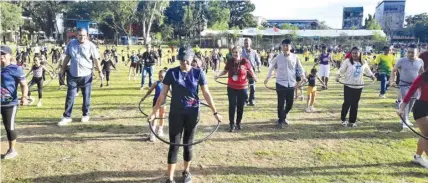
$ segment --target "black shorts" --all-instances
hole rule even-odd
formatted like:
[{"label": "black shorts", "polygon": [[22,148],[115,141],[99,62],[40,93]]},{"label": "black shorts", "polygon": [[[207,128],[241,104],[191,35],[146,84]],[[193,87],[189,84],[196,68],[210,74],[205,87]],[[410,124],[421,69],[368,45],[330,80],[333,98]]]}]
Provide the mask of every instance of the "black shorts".
[{"label": "black shorts", "polygon": [[[152,107],[154,107],[156,104],[158,98],[154,98],[153,101]],[[164,107],[166,104],[166,98],[163,103],[162,102],[161,107]]]},{"label": "black shorts", "polygon": [[131,63],[130,67],[136,68],[137,67],[137,63]]},{"label": "black shorts", "polygon": [[305,57],[305,61],[309,61],[309,57]]},{"label": "black shorts", "polygon": [[417,100],[414,105],[413,108],[413,114],[414,120],[421,119],[419,118],[427,117],[428,115],[428,102],[420,100]]}]

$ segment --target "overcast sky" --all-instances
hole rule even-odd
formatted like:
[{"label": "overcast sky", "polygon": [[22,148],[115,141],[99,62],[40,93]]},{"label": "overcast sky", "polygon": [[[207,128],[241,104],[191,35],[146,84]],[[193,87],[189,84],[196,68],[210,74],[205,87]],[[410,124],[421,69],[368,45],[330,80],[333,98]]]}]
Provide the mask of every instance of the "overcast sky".
[{"label": "overcast sky", "polygon": [[[321,21],[326,21],[329,26],[333,28],[341,28],[342,24],[342,19],[343,7],[364,6],[364,19],[369,14],[374,14],[376,6],[380,0],[250,0],[255,4],[256,8],[253,14],[256,16],[261,16],[268,19],[317,19]],[[407,0],[405,9],[406,11],[406,16],[411,15],[428,12],[428,0]]]}]

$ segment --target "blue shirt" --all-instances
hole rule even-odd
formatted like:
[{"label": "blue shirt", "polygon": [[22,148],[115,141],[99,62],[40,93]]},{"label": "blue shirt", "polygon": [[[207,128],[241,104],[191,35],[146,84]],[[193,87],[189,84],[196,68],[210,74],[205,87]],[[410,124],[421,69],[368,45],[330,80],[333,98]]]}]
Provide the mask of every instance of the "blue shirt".
[{"label": "blue shirt", "polygon": [[156,99],[157,100],[160,95],[161,92],[163,87],[163,83],[161,81],[157,81],[157,83],[155,89],[155,94],[154,99]]},{"label": "blue shirt", "polygon": [[1,70],[1,106],[11,106],[18,105],[17,88],[18,84],[21,80],[25,80],[25,76],[23,70],[19,66],[12,64],[11,64]]},{"label": "blue shirt", "polygon": [[96,47],[93,43],[89,41],[85,41],[85,42],[81,44],[78,40],[74,39],[75,40],[71,40],[67,46],[66,53],[71,58],[70,61],[70,72],[71,76],[76,77],[81,77],[88,76],[92,74],[93,66],[93,59],[99,59],[100,57],[99,53]]},{"label": "blue shirt", "polygon": [[251,49],[250,52],[246,52],[248,51],[244,48],[243,47],[242,53],[242,57],[247,59],[249,60],[251,65],[253,68],[253,70],[255,66],[260,66],[261,64],[261,62],[259,56],[256,51],[256,50]]},{"label": "blue shirt", "polygon": [[199,107],[200,103],[199,99],[198,94],[199,85],[202,86],[207,84],[205,76],[201,69],[196,68],[192,68],[191,70],[186,73],[181,71],[180,67],[176,67],[168,70],[163,81],[163,84],[171,86],[171,95],[170,113],[175,114],[193,114],[191,113],[197,114],[199,111]]}]

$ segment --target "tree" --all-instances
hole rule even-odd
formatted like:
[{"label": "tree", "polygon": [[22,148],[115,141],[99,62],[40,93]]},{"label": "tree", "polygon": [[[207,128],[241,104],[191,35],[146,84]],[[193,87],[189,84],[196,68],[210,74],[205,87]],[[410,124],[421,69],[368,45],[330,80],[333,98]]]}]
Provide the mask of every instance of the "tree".
[{"label": "tree", "polygon": [[6,2],[1,2],[0,5],[0,12],[1,27],[0,31],[2,32],[6,30],[17,30],[24,22],[22,18],[22,8],[14,4]]},{"label": "tree", "polygon": [[222,3],[225,3],[221,1],[210,1],[209,4],[207,19],[207,24],[209,28],[217,30],[226,30],[229,28],[229,24],[230,10],[224,7]]},{"label": "tree", "polygon": [[318,27],[321,31],[322,30],[332,29],[330,26],[329,27],[325,21],[321,21],[318,25]]},{"label": "tree", "polygon": [[406,21],[407,26],[405,30],[412,33],[412,35],[419,39],[419,41],[426,42],[428,41],[428,15],[427,13],[423,13],[418,15],[410,16],[406,17],[405,21]]},{"label": "tree", "polygon": [[365,19],[365,23],[364,28],[368,30],[382,30],[382,28],[380,24],[375,20],[374,15],[373,17],[370,13],[368,16],[369,17]]},{"label": "tree", "polygon": [[281,27],[281,29],[286,30],[299,30],[299,27],[294,25],[288,24],[282,24]]},{"label": "tree", "polygon": [[230,18],[229,27],[238,27],[241,29],[248,27],[254,27],[258,24],[257,23],[254,19],[254,17],[251,13],[255,10],[255,5],[248,0],[243,0],[245,1],[233,1],[223,2],[221,3],[226,3],[227,7],[230,11]]},{"label": "tree", "polygon": [[154,21],[157,21],[160,25],[163,24],[164,14],[165,9],[169,6],[169,2],[167,1],[140,1],[138,5],[138,15],[139,19],[138,20],[142,26],[142,30],[144,39],[146,44],[150,43],[151,39],[150,38],[150,32]]},{"label": "tree", "polygon": [[22,13],[27,14],[28,14],[37,25],[39,27],[47,34],[45,35],[51,36],[54,31],[58,32],[58,28],[57,26],[56,19],[57,15],[64,12],[65,8],[65,7],[68,2],[64,1],[18,1],[18,5],[22,8],[24,12]]},{"label": "tree", "polygon": [[106,2],[99,1],[92,3],[91,12],[91,16],[98,22],[103,23],[110,26],[111,28],[115,30],[116,36],[118,32],[122,32],[128,36],[129,39],[132,35],[134,30],[132,28],[132,24],[136,22],[136,14],[138,2],[134,1],[110,1]]},{"label": "tree", "polygon": [[163,24],[161,27],[161,33],[164,40],[168,40],[172,39],[173,33],[174,35],[174,30],[172,26],[168,24]]}]

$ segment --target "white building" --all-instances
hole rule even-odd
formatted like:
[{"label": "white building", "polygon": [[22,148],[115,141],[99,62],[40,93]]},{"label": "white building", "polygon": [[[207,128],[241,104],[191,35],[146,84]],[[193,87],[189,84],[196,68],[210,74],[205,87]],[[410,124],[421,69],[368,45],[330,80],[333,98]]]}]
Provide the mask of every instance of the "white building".
[{"label": "white building", "polygon": [[405,15],[405,6],[406,0],[384,0],[378,4],[376,8],[375,17],[375,18],[386,32],[391,33],[389,32],[396,31],[402,29],[404,25]]}]

